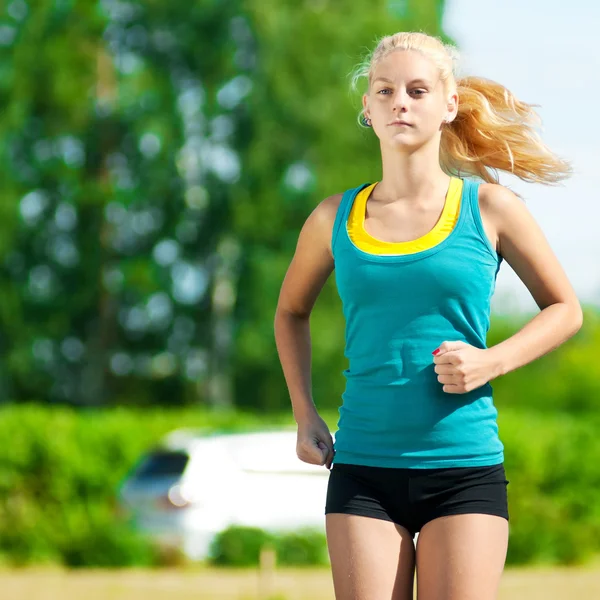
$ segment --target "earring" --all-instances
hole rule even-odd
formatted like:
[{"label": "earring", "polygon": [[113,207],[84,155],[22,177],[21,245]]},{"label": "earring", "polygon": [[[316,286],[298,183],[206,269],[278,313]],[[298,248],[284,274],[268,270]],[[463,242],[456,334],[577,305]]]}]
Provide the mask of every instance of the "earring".
[{"label": "earring", "polygon": [[372,126],[372,122],[371,119],[364,116],[363,116],[361,121],[364,126],[370,127]]}]

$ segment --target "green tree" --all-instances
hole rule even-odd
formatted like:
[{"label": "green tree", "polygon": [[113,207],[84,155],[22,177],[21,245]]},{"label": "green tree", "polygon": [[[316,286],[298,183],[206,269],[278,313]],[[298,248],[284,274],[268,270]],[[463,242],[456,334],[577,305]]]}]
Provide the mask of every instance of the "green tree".
[{"label": "green tree", "polygon": [[237,251],[228,216],[231,194],[229,184],[239,176],[239,160],[228,140],[237,123],[234,107],[246,85],[247,38],[236,1],[149,3],[106,0],[99,5],[46,2],[31,10],[25,2],[12,2],[7,9],[8,22],[4,27],[2,102],[6,112],[0,130],[2,165],[2,272],[5,283],[0,305],[6,354],[3,396],[20,399],[39,398],[83,404],[162,400],[174,403],[205,395],[215,402],[230,399],[212,392],[219,370],[219,352],[227,337],[228,277]]}]

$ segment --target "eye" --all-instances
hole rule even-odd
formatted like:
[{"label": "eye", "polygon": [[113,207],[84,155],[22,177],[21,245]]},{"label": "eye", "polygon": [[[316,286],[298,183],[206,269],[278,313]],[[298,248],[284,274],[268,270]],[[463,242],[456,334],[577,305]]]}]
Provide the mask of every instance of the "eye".
[{"label": "eye", "polygon": [[[414,89],[409,91],[409,93],[414,94],[418,96],[420,96],[428,92],[426,91],[428,90],[420,89]],[[384,92],[390,92],[391,94],[392,90],[389,88],[382,88],[382,89],[375,93],[377,94],[388,95],[387,93],[385,94],[381,94]]]}]

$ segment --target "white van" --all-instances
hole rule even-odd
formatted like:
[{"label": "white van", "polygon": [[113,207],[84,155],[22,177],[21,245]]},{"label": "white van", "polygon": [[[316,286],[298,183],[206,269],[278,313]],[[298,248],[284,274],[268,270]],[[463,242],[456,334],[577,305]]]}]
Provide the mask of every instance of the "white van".
[{"label": "white van", "polygon": [[296,430],[283,430],[228,434],[204,434],[200,432],[177,430],[167,436],[159,446],[144,456],[119,490],[120,504],[133,516],[137,529],[163,544],[179,547],[191,560],[201,560],[207,557],[214,535],[232,525],[255,526],[271,531],[282,531],[310,527],[324,532],[325,520],[324,511],[329,471],[326,467],[304,463],[296,456]]}]

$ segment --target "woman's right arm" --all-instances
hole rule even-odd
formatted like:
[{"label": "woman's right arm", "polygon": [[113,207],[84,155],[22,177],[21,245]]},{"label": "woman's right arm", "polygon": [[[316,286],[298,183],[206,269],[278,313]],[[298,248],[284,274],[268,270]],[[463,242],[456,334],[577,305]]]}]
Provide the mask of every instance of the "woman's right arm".
[{"label": "woman's right arm", "polygon": [[298,425],[297,455],[304,462],[323,465],[330,469],[333,458],[333,441],[327,426],[318,414],[312,396],[311,367],[311,347],[309,317],[318,296],[334,267],[331,245],[332,230],[342,194],[337,194],[322,201],[312,212],[301,229],[295,253],[285,276],[281,289],[274,322],[275,338],[279,357],[290,396],[294,417]]}]

